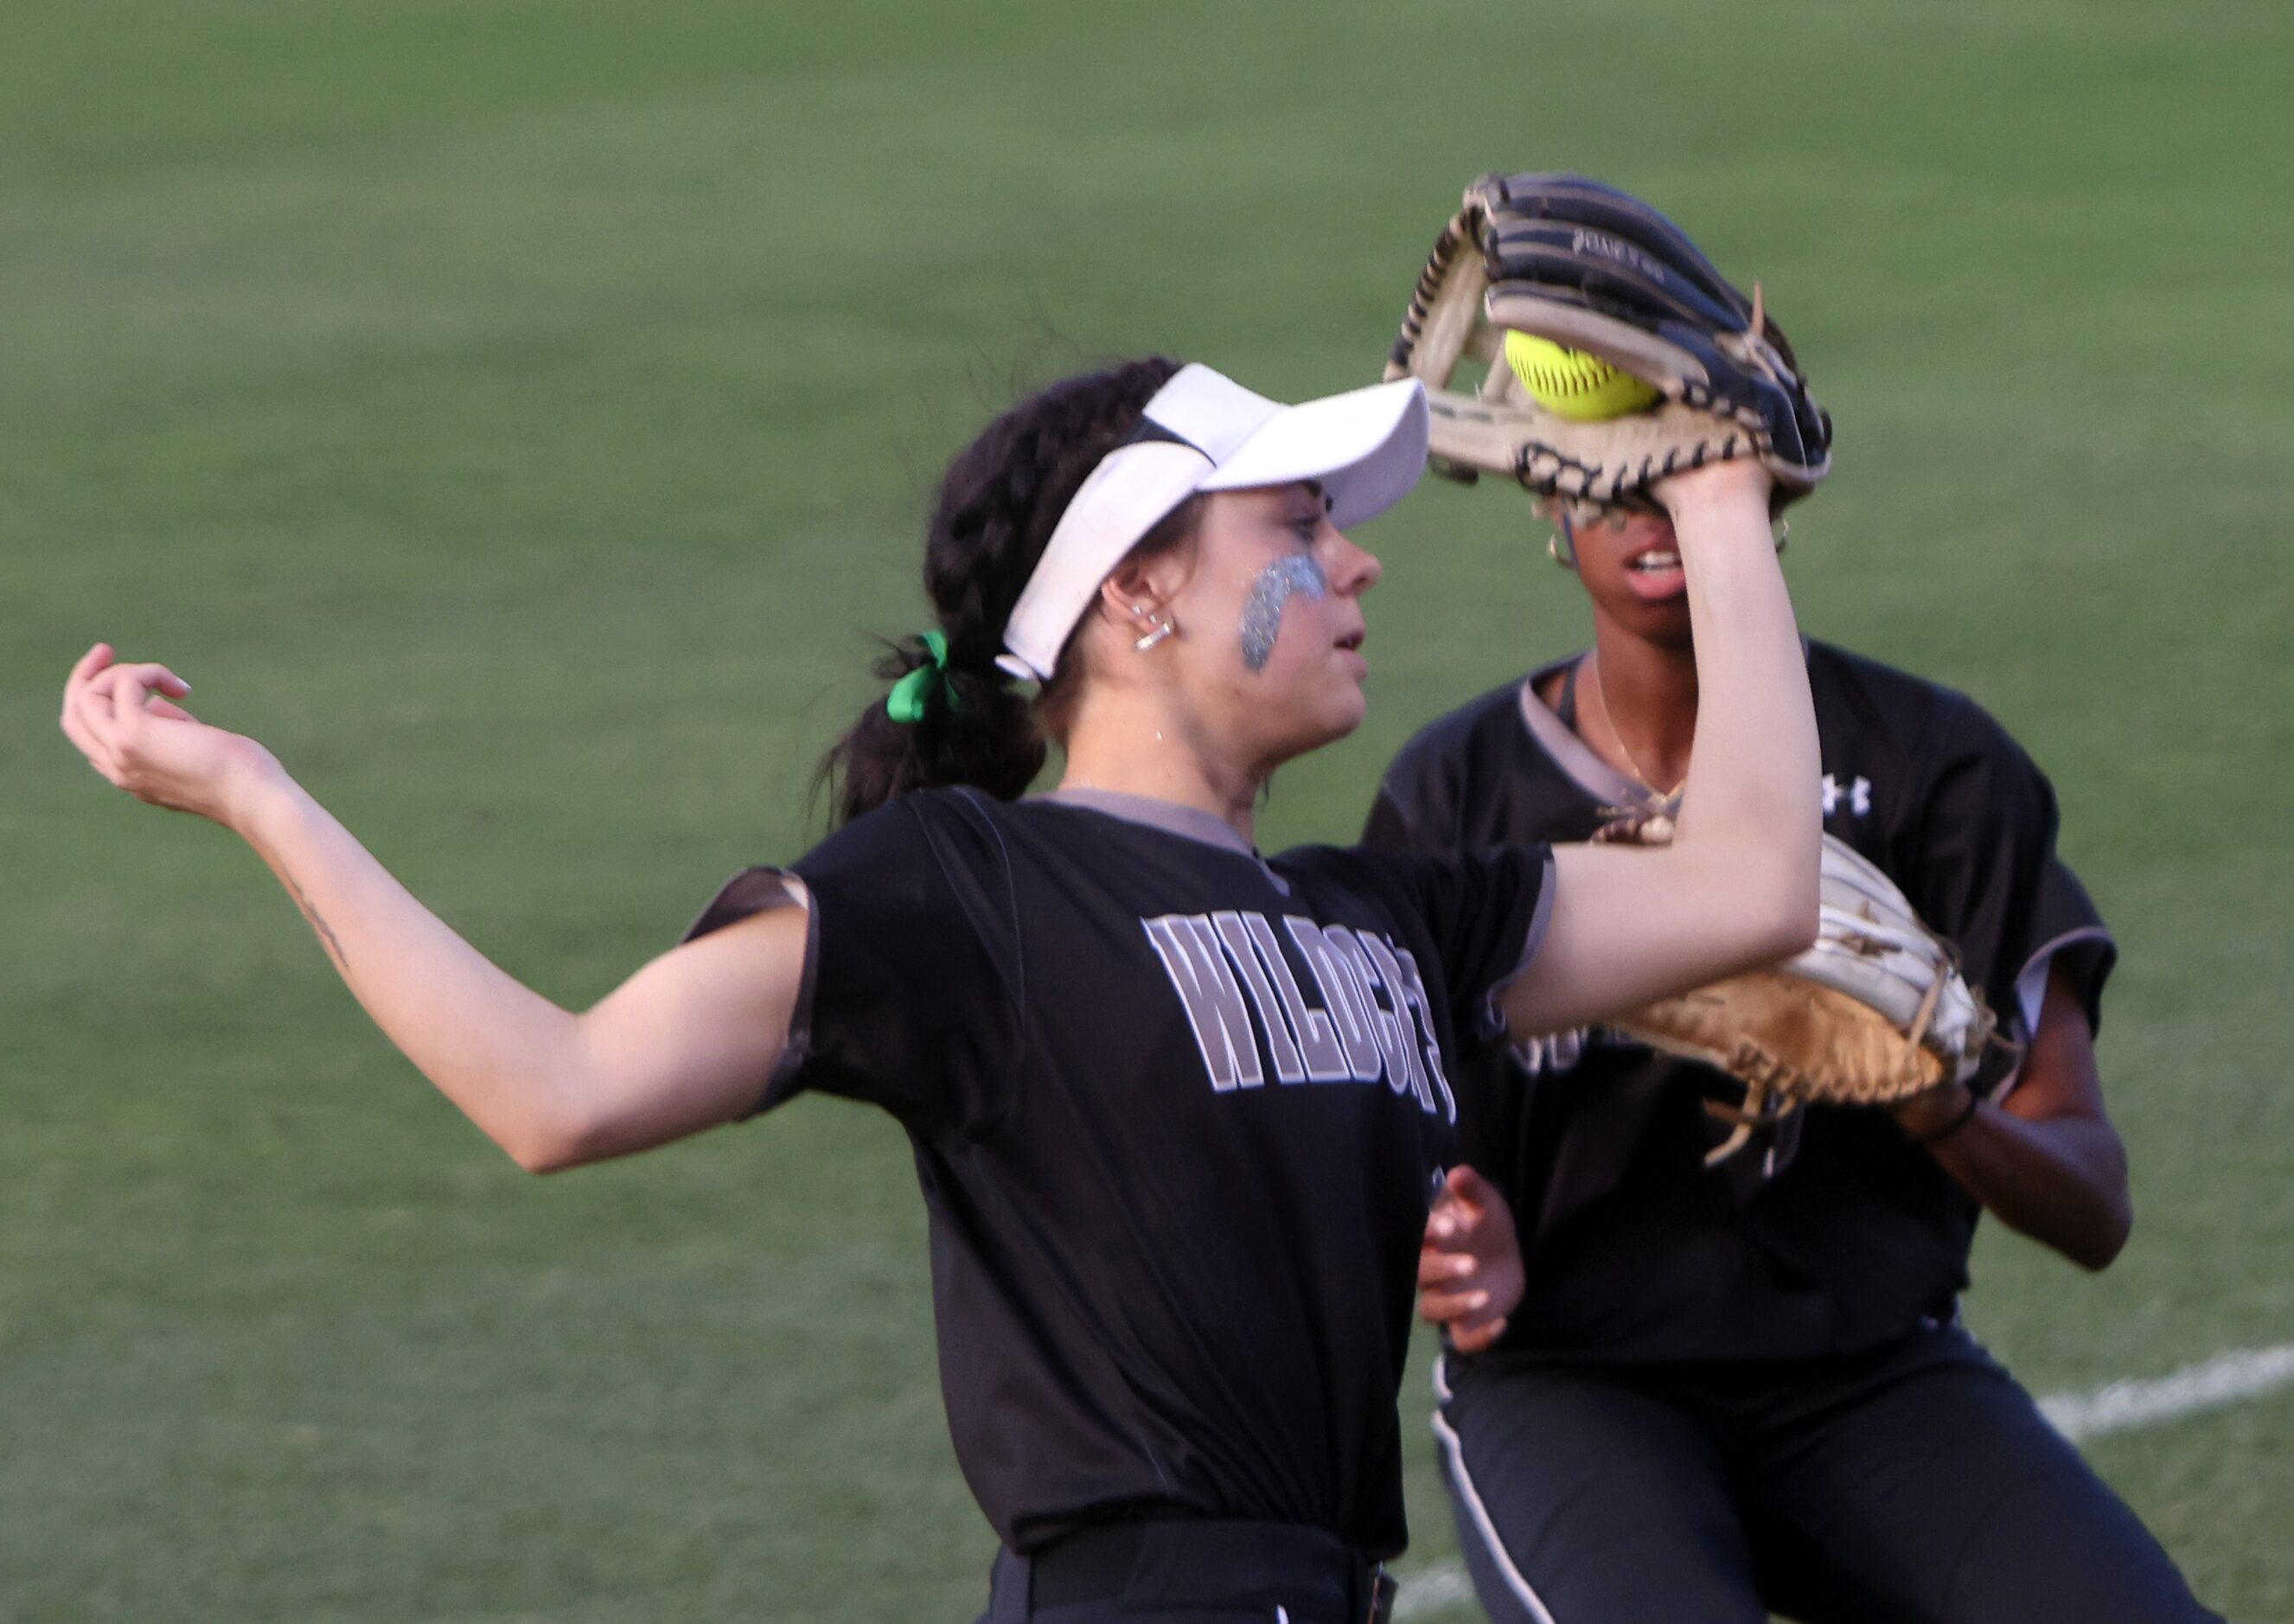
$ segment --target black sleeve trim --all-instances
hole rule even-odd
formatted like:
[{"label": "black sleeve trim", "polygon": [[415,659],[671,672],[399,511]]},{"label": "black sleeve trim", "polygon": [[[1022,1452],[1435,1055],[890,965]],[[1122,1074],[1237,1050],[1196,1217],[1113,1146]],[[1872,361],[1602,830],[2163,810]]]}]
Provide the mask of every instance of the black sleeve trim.
[{"label": "black sleeve trim", "polygon": [[779,1057],[765,1081],[755,1103],[739,1115],[744,1121],[784,1103],[801,1089],[797,1079],[812,1052],[812,1020],[818,962],[819,925],[817,907],[805,883],[792,870],[760,865],[741,871],[727,881],[679,939],[680,943],[690,942],[751,917],[784,906],[800,906],[807,916],[804,957],[797,996],[792,1010],[786,1040]]},{"label": "black sleeve trim", "polygon": [[1491,986],[1483,1002],[1478,1022],[1480,1030],[1477,1035],[1485,1041],[1503,1036],[1507,1027],[1506,1016],[1499,1006],[1504,992],[1529,968],[1542,946],[1550,925],[1556,888],[1557,869],[1553,852],[1549,845],[1545,851],[1538,898],[1525,932],[1522,950],[1514,967]]}]

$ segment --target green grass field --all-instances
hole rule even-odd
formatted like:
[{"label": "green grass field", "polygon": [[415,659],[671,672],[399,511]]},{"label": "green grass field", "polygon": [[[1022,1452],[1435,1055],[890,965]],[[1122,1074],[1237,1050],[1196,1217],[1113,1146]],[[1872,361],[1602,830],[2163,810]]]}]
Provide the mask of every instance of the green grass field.
[{"label": "green grass field", "polygon": [[[589,1000],[671,938],[726,871],[802,849],[809,761],[867,695],[864,632],[921,624],[915,537],[937,466],[1016,385],[1112,354],[1166,348],[1293,396],[1373,378],[1421,256],[1464,182],[1488,167],[1583,167],[1653,196],[1770,295],[1842,427],[1837,479],[1797,520],[1790,567],[1809,628],[1979,693],[2051,769],[2068,811],[2064,841],[2124,941],[2102,1053],[2136,1172],[2135,1241],[2095,1280],[1995,1232],[1980,1245],[1973,1324],[2038,1389],[2077,1388],[2294,1339],[2294,971],[2290,569],[2294,151],[2294,12],[2252,0],[1913,0],[1899,5],[1620,0],[1597,7],[903,4],[617,6],[604,0],[12,0],[0,70],[0,1620],[870,1620],[972,1616],[991,1549],[948,1451],[931,1364],[918,1201],[890,1121],[823,1102],[631,1163],[546,1182],[519,1176],[370,1031],[258,863],[216,829],[139,809],[89,775],[53,727],[63,671],[99,635],[185,672],[206,715],[260,736],[417,891],[504,965],[565,1002]],[[1371,605],[1372,722],[1277,782],[1265,842],[1348,836],[1385,757],[1419,722],[1578,638],[1578,611],[1517,495],[1437,486],[1363,533],[1390,567]],[[2241,1620],[2294,1620],[2294,1391],[2099,1443],[2092,1452],[2218,1606]],[[1409,1386],[1417,1564],[1454,1548],[1423,1435],[1422,1367]]]}]

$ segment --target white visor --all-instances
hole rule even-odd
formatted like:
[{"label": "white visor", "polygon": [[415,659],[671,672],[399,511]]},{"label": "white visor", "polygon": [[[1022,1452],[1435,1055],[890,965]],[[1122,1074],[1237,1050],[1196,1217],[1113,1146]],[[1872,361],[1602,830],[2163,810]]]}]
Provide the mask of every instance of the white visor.
[{"label": "white visor", "polygon": [[1169,379],[1146,405],[1139,430],[1099,462],[1064,511],[1007,624],[999,665],[1016,677],[1041,681],[1052,676],[1062,647],[1109,574],[1152,528],[1195,493],[1318,481],[1330,499],[1332,520],[1342,527],[1368,519],[1397,502],[1413,487],[1427,465],[1428,420],[1423,387],[1416,379],[1399,379],[1289,407],[1267,400],[1201,364],[1189,364]]}]

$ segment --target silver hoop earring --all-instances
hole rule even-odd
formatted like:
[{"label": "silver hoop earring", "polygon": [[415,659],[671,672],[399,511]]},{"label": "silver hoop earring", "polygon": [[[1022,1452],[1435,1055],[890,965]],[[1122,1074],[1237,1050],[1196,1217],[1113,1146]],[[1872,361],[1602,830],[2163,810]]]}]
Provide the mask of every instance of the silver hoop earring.
[{"label": "silver hoop earring", "polygon": [[1169,618],[1158,618],[1151,630],[1135,641],[1135,650],[1144,651],[1151,649],[1175,632],[1175,623]]},{"label": "silver hoop earring", "polygon": [[1558,567],[1566,570],[1574,570],[1577,562],[1574,547],[1574,529],[1570,520],[1565,516],[1557,519],[1556,532],[1548,538],[1548,554]]}]

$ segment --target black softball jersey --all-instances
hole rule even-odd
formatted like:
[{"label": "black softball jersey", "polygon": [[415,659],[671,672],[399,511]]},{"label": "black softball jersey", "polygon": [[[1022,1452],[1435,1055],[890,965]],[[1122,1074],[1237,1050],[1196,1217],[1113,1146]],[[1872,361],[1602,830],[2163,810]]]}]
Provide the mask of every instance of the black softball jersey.
[{"label": "black softball jersey", "polygon": [[[1417,1246],[1458,1115],[1453,1058],[1537,945],[1550,894],[1550,853],[1536,845],[1471,857],[1307,847],[1266,860],[1210,814],[1135,797],[1077,791],[1008,804],[968,790],[907,795],[838,831],[791,867],[810,900],[806,973],[787,1047],[758,1109],[809,1089],[882,1106],[909,1134],[928,1216],[941,1382],[956,1453],[972,1489],[1007,1547],[1028,1554],[1096,1522],[1179,1516],[1309,1524],[1381,1556],[1406,1543],[1395,1401],[1409,1337]],[[732,880],[692,930],[700,934],[777,902],[781,871],[756,869]]]},{"label": "black softball jersey", "polygon": [[[1722,1074],[1594,1028],[1518,1045],[1485,1043],[1452,1074],[1461,1099],[1460,1155],[1498,1182],[1514,1204],[1528,1269],[1527,1293],[1498,1351],[1501,1354],[1624,1363],[1792,1359],[1854,1352],[1954,1317],[1980,1207],[1883,1112],[1820,1106],[1794,1114],[1711,1171],[1702,1158],[1728,1131],[1701,1105],[1742,1095]],[[2006,1039],[2020,1044],[2035,1027],[2050,965],[2067,970],[2093,1020],[2116,951],[2086,891],[2056,856],[2057,805],[2046,779],[1997,722],[1965,697],[1827,645],[1810,643],[1808,661],[1821,746],[1824,827],[1889,874],[1930,927],[1956,944],[1969,984],[1983,991]],[[1574,656],[1474,701],[1423,729],[1390,766],[1370,816],[1365,840],[1392,849],[1440,853],[1517,841],[1582,841],[1618,812],[1649,809],[1649,792],[1597,757],[1573,731]],[[1989,1055],[1973,1086],[1997,1100],[2013,1085],[2017,1050],[2005,1044]],[[1560,678],[1557,706],[1538,695]]]}]

